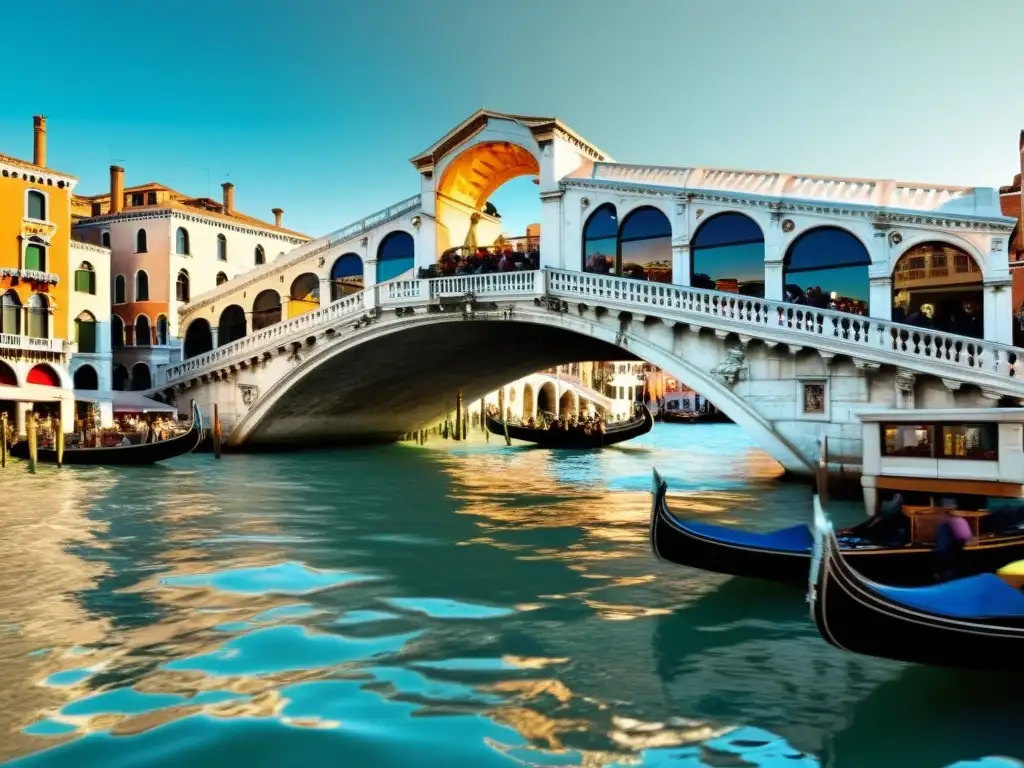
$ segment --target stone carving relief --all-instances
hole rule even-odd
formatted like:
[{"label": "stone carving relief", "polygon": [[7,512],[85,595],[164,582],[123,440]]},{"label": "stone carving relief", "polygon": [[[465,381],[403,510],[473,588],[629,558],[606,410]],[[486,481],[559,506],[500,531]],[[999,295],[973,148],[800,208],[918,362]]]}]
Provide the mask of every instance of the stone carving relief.
[{"label": "stone carving relief", "polygon": [[803,413],[811,415],[821,415],[825,414],[825,384],[821,382],[809,382],[803,384]]},{"label": "stone carving relief", "polygon": [[742,346],[737,346],[728,349],[724,359],[710,370],[710,374],[716,379],[727,386],[733,386],[737,380],[741,371],[747,367],[745,361],[745,352]]},{"label": "stone carving relief", "polygon": [[259,392],[258,387],[250,385],[238,385],[242,395],[242,402],[247,408],[251,408],[259,398]]}]

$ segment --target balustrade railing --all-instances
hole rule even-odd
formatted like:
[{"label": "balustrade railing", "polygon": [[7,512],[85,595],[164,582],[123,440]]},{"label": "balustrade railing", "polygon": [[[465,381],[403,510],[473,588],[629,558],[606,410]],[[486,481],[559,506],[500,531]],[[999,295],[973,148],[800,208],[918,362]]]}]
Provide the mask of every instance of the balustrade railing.
[{"label": "balustrade railing", "polygon": [[4,348],[31,351],[41,351],[59,354],[64,351],[64,340],[58,339],[41,338],[16,334],[0,333],[0,348]]},{"label": "balustrade railing", "polygon": [[741,334],[746,327],[753,336],[759,331],[780,329],[806,337],[809,345],[821,340],[838,340],[844,342],[850,354],[855,354],[857,348],[905,355],[912,359],[923,359],[1000,376],[1013,377],[1021,370],[1023,350],[1008,345],[867,317],[775,301],[701,289],[562,270],[548,270],[548,289],[554,295],[566,298],[595,299],[621,303],[632,307],[647,308],[694,317],[723,321]]}]

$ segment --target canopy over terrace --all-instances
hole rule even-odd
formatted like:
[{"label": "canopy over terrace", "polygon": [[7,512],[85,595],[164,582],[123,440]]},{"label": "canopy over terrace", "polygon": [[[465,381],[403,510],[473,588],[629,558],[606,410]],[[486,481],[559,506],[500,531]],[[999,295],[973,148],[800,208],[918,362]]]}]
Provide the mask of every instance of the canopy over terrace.
[{"label": "canopy over terrace", "polygon": [[112,401],[114,413],[134,414],[141,413],[158,413],[177,414],[177,407],[159,402],[137,392],[117,391],[105,393],[96,391],[80,390],[74,390],[74,399],[81,402],[103,403]]}]

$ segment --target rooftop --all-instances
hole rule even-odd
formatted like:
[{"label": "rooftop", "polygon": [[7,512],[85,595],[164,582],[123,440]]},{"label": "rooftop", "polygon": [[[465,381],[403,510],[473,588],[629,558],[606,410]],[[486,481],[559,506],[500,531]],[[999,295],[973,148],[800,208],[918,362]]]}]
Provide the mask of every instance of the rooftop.
[{"label": "rooftop", "polygon": [[26,161],[1,153],[0,154],[0,163],[5,164],[23,169],[27,171],[38,171],[60,176],[66,179],[77,180],[77,177],[71,175],[51,168],[36,165],[30,162]]}]

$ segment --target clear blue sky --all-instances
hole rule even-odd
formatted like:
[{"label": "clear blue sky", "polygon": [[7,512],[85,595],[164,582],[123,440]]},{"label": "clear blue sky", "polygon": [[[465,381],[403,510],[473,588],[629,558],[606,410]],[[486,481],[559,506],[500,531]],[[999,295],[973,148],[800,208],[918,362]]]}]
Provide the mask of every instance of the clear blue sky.
[{"label": "clear blue sky", "polygon": [[[481,106],[503,111],[558,116],[621,162],[763,169],[991,186],[1009,183],[1017,167],[1017,141],[1024,122],[1024,3],[1019,0],[790,0],[781,3],[756,0],[317,0],[221,0],[199,3],[51,0],[44,15],[30,0],[3,2],[5,39],[0,58],[0,152],[31,157],[31,114],[48,115],[51,166],[79,176],[82,193],[105,191],[112,157],[126,168],[128,185],[154,180],[200,196],[223,181],[234,181],[238,209],[269,219],[272,206],[284,207],[286,225],[317,236],[417,192],[418,178],[407,160]],[[511,232],[540,217],[534,186],[522,180],[494,198]]]}]

